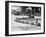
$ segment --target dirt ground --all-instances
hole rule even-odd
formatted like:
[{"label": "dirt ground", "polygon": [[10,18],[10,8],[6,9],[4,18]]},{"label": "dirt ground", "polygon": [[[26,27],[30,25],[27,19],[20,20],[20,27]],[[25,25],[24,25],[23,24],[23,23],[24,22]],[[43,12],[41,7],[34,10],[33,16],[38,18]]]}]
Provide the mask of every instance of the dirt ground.
[{"label": "dirt ground", "polygon": [[[31,25],[31,24],[24,24],[24,23],[19,23],[19,22],[17,22],[15,20],[17,16],[14,16],[13,14],[11,19],[12,21],[11,22],[12,25],[11,25],[12,31],[25,31],[25,30],[29,30],[32,31],[32,30],[40,30],[41,29],[41,26]],[[25,19],[25,20],[23,20],[23,21],[25,21],[25,22],[27,21],[31,23],[33,19]],[[34,19],[35,21],[36,19]],[[39,18],[38,20],[40,20]],[[22,20],[21,21],[22,21]]]}]

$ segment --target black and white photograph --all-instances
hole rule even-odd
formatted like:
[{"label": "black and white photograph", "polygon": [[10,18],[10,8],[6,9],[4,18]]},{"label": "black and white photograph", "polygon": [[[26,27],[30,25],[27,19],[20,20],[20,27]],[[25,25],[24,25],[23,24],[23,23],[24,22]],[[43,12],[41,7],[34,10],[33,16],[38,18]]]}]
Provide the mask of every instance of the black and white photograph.
[{"label": "black and white photograph", "polygon": [[22,3],[18,2],[20,3],[16,2],[9,2],[8,5],[8,15],[9,19],[8,17],[9,21],[8,19],[9,24],[7,25],[9,29],[9,31],[8,29],[9,35],[16,34],[30,34],[28,33],[32,34],[35,33],[33,34],[37,33],[35,34],[40,33],[44,33],[44,3],[37,3],[39,4],[35,3],[34,4],[32,3],[24,3],[20,2]]},{"label": "black and white photograph", "polygon": [[12,5],[12,9],[11,12],[12,10],[11,15],[11,28],[12,30],[10,31],[23,31],[36,30],[40,30],[41,28],[41,7],[37,7],[25,6],[18,6]]}]

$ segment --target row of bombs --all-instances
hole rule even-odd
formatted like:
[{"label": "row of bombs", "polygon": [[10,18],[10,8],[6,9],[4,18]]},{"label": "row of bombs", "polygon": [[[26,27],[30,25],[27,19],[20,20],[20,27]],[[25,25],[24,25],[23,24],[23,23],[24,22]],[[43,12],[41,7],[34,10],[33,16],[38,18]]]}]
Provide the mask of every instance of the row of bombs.
[{"label": "row of bombs", "polygon": [[15,20],[15,21],[20,23],[32,25],[41,26],[41,25],[38,21],[38,20],[30,22],[29,21],[21,20]]}]

